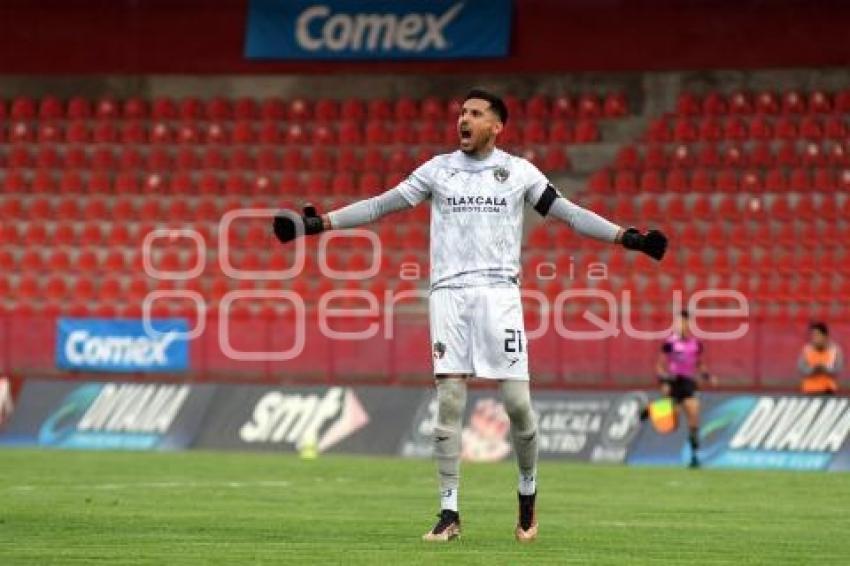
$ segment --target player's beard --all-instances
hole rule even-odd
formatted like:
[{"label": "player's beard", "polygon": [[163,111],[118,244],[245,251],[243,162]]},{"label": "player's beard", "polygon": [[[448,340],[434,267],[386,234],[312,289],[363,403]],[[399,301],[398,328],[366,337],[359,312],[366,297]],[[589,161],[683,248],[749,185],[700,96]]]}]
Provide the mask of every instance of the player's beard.
[{"label": "player's beard", "polygon": [[492,134],[485,134],[483,133],[477,136],[473,133],[469,140],[469,144],[467,148],[465,148],[463,143],[464,139],[460,139],[459,149],[468,156],[473,157],[487,157],[483,153],[489,154],[494,137]]}]

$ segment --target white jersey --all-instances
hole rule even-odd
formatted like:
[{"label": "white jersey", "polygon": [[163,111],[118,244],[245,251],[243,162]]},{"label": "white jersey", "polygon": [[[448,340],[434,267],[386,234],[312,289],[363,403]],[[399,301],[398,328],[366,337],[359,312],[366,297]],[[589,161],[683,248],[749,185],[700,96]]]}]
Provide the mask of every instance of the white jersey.
[{"label": "white jersey", "polygon": [[484,159],[472,158],[459,150],[449,154],[438,155],[415,170],[397,189],[413,207],[426,199],[431,198],[430,248],[431,288],[516,284],[520,273],[520,255],[523,231],[524,204],[536,205],[549,184],[548,179],[529,161],[497,149]]}]

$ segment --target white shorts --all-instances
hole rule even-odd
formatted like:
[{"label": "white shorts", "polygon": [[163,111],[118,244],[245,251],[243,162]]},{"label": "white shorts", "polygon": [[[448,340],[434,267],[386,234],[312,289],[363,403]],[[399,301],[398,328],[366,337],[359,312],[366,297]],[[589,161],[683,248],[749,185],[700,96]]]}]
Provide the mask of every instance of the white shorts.
[{"label": "white shorts", "polygon": [[519,287],[496,287],[442,288],[432,291],[429,300],[431,340],[435,374],[471,374],[477,377],[491,379],[529,380],[528,352]]}]

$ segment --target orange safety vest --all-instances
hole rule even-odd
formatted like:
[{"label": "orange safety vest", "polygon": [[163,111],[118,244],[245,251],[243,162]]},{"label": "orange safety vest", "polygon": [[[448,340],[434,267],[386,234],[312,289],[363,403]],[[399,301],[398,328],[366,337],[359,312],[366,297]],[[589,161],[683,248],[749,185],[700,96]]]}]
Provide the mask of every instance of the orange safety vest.
[{"label": "orange safety vest", "polygon": [[[812,394],[828,392],[836,392],[838,388],[836,381],[831,375],[824,373],[815,373],[803,378],[802,385],[802,392]],[[830,367],[834,364],[837,354],[837,349],[834,344],[830,344],[823,350],[818,350],[809,344],[803,347],[803,355],[806,362],[811,368],[820,365],[826,367]]]}]

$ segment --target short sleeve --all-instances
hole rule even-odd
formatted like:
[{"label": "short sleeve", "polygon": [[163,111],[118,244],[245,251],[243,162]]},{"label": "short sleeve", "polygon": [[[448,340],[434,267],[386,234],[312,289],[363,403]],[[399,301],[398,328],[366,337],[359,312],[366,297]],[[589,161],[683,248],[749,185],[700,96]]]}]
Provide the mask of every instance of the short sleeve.
[{"label": "short sleeve", "polygon": [[436,166],[435,159],[431,159],[414,170],[407,179],[398,184],[397,188],[404,199],[412,206],[416,206],[431,196],[432,188],[436,170]]},{"label": "short sleeve", "polygon": [[521,162],[523,165],[523,181],[525,200],[533,208],[544,217],[548,212],[555,199],[562,195],[552,185],[549,180],[538,168],[528,161],[523,159]]}]

